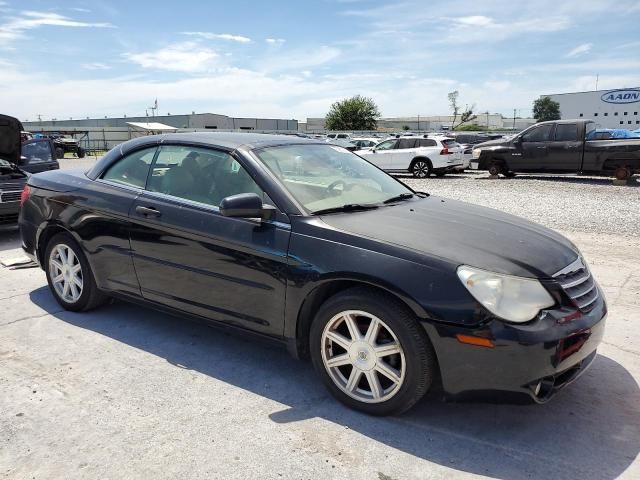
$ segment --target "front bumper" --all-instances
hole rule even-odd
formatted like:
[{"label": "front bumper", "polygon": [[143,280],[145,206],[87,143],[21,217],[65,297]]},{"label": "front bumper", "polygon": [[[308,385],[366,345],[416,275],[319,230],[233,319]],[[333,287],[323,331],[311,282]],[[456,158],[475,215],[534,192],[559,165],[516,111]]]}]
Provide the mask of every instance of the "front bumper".
[{"label": "front bumper", "polygon": [[[603,337],[607,308],[601,295],[598,303],[589,313],[583,313],[578,310],[564,307],[544,311],[534,320],[525,324],[512,324],[496,319],[489,319],[483,326],[473,329],[429,322],[423,323],[436,351],[440,368],[444,393],[455,396],[465,393],[499,391],[527,395],[536,402],[543,403],[550,399],[555,393],[575,380],[588,368],[596,356],[596,350]],[[493,341],[493,348],[478,346],[462,343],[455,337],[459,334],[487,338]]]}]

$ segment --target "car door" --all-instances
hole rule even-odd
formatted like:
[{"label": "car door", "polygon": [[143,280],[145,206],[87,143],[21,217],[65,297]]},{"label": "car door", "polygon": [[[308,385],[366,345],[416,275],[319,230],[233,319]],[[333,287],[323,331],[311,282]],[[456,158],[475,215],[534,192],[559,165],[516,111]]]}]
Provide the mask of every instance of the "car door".
[{"label": "car door", "polygon": [[583,143],[579,138],[579,131],[577,123],[557,123],[552,141],[548,143],[548,166],[545,170],[563,172],[576,172],[581,168],[583,149]]},{"label": "car door", "polygon": [[393,154],[392,155],[392,164],[393,170],[406,171],[410,168],[411,162],[416,155],[417,149],[417,138],[400,138],[397,143]]},{"label": "car door", "polygon": [[513,151],[508,165],[510,170],[519,171],[545,171],[549,167],[548,162],[548,148],[551,138],[553,128],[553,124],[543,124],[530,129],[520,137],[520,142],[515,142]]},{"label": "car door", "polygon": [[21,152],[20,167],[24,170],[33,173],[37,173],[49,170],[59,169],[59,164],[55,157],[55,151],[52,142],[46,138],[29,140],[21,145]]},{"label": "car door", "polygon": [[134,262],[142,293],[145,299],[203,317],[274,335],[282,335],[285,300],[285,276],[290,228],[285,215],[280,213],[279,221],[262,222],[258,220],[226,217],[220,214],[218,206],[222,199],[231,195],[250,192],[261,194],[267,203],[272,203],[241,163],[227,152],[188,146],[163,145],[155,159],[145,190],[132,205],[130,216],[132,223],[131,240]]},{"label": "car door", "polygon": [[365,158],[372,163],[382,169],[387,170],[394,170],[393,161],[394,154],[398,139],[390,139],[380,143],[376,147],[366,154]]}]

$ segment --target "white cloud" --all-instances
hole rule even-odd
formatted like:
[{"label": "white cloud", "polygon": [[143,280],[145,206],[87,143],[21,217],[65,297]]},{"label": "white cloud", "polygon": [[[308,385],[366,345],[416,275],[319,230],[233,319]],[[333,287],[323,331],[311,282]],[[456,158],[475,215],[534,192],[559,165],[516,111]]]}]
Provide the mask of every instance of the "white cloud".
[{"label": "white cloud", "polygon": [[123,54],[124,58],[144,68],[182,72],[191,73],[203,72],[212,68],[218,55],[214,50],[202,47],[196,43],[192,42],[184,42],[153,51],[133,53],[130,52]]},{"label": "white cloud", "polygon": [[235,35],[227,33],[222,33],[222,34],[207,32],[191,31],[193,32],[180,32],[184,35],[195,36],[206,39],[211,40],[222,40],[231,41],[239,43],[250,43],[251,39],[248,37],[239,35]]},{"label": "white cloud", "polygon": [[585,43],[576,47],[567,53],[566,56],[567,57],[571,58],[572,57],[580,56],[586,54],[590,52],[592,48],[592,44],[590,43]]},{"label": "white cloud", "polygon": [[108,65],[103,63],[97,62],[94,62],[90,63],[86,63],[82,64],[82,68],[89,70],[108,70],[112,68]]},{"label": "white cloud", "polygon": [[0,42],[11,42],[24,36],[24,32],[41,27],[46,26],[68,27],[75,28],[114,28],[112,24],[104,22],[86,22],[78,21],[56,13],[45,12],[23,11],[20,15],[9,19],[9,21],[0,25]]},{"label": "white cloud", "polygon": [[282,45],[284,42],[285,44],[285,39],[279,38],[266,38],[265,41],[266,43],[274,45]]},{"label": "white cloud", "polygon": [[465,25],[478,26],[487,26],[494,23],[494,21],[492,18],[480,15],[476,15],[474,16],[470,16],[455,18],[454,20]]},{"label": "white cloud", "polygon": [[72,7],[71,10],[83,13],[91,13],[91,10],[90,10],[86,8],[76,7]]}]

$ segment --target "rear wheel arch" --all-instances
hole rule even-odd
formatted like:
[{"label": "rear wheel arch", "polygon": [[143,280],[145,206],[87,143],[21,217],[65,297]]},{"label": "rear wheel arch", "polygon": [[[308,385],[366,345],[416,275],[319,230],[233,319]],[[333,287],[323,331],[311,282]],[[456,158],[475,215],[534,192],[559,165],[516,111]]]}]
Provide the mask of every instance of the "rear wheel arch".
[{"label": "rear wheel arch", "polygon": [[365,288],[387,297],[393,301],[400,302],[414,314],[417,319],[429,317],[428,313],[416,302],[409,297],[369,281],[349,279],[328,280],[314,288],[305,298],[298,310],[296,321],[295,355],[300,358],[309,359],[309,335],[312,323],[319,308],[330,298],[342,292],[356,288]]},{"label": "rear wheel arch", "polygon": [[41,266],[44,266],[44,256],[47,246],[49,242],[56,234],[61,233],[67,233],[72,234],[69,230],[57,224],[50,224],[41,228],[36,240],[36,249],[38,260]]}]

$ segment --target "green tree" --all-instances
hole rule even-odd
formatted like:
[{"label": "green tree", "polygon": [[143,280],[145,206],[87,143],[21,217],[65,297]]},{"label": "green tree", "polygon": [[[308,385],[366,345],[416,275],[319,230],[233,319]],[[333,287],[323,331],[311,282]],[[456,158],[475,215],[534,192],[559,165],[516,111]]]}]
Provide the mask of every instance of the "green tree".
[{"label": "green tree", "polygon": [[533,108],[533,116],[538,122],[554,120],[559,120],[561,117],[560,107],[559,103],[554,101],[548,97],[542,97],[534,101]]},{"label": "green tree", "polygon": [[328,113],[325,118],[325,128],[328,130],[375,130],[377,127],[377,120],[381,116],[376,103],[370,98],[357,95],[355,96],[332,104]]},{"label": "green tree", "polygon": [[410,129],[411,128],[407,125],[404,125],[402,128],[403,131],[409,131]]}]

